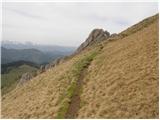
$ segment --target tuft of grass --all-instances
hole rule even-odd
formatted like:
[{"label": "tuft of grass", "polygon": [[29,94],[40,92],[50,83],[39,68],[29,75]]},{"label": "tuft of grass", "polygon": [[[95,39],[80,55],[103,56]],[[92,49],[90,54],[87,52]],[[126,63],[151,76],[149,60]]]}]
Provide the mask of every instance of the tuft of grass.
[{"label": "tuft of grass", "polygon": [[60,107],[56,118],[59,119],[64,119],[65,117],[65,115],[68,109],[70,102],[70,100],[74,93],[74,91],[76,88],[76,81],[72,81],[70,86],[68,88],[65,94],[66,95],[63,95],[60,99],[60,101],[61,107]]},{"label": "tuft of grass", "polygon": [[78,61],[74,64],[74,69],[72,70],[73,76],[74,77],[79,77],[80,73],[84,70],[83,69],[87,67],[97,54],[97,52],[92,52],[94,53],[90,53],[90,54],[85,56],[85,57]]},{"label": "tuft of grass", "polygon": [[70,98],[73,96],[75,88],[76,88],[76,83],[77,82],[73,81],[67,90],[67,97]]},{"label": "tuft of grass", "polygon": [[64,119],[66,113],[68,109],[70,100],[68,99],[64,99],[61,104],[61,106],[58,112],[58,114],[56,118],[59,119]]}]

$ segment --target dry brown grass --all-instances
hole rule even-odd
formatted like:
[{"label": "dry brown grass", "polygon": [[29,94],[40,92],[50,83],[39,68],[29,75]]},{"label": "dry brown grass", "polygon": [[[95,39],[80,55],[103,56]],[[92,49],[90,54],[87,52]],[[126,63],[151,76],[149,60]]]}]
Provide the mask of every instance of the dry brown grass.
[{"label": "dry brown grass", "polygon": [[[62,77],[67,73],[67,71],[72,63],[67,63],[62,65],[61,65],[47,72],[42,74],[31,80],[31,82],[26,83],[26,85],[22,87],[16,89],[5,96],[4,95],[4,99],[2,102],[2,117],[7,118],[51,118],[55,117],[58,110],[58,100],[61,94],[61,92],[65,91],[65,89],[68,84],[68,79]],[[63,68],[65,67],[66,69]]]},{"label": "dry brown grass", "polygon": [[4,99],[2,103],[2,117],[9,118],[51,118],[55,117],[58,110],[58,100],[62,92],[63,93],[64,92],[66,87],[67,87],[68,83],[69,82],[67,78],[65,78],[65,74],[67,74],[67,72],[72,64],[72,61],[61,65],[60,65],[57,67],[40,75],[33,79],[24,86],[16,89],[5,96],[4,95]]},{"label": "dry brown grass", "polygon": [[159,97],[158,88],[158,19],[154,23],[143,29],[122,39],[117,40],[106,43],[102,53],[94,59],[88,70],[88,73],[84,81],[83,90],[81,97],[82,103],[81,109],[79,110],[79,114],[78,118],[158,118],[159,113],[158,112],[158,101]]},{"label": "dry brown grass", "polygon": [[26,84],[25,86],[17,88],[9,93],[5,95],[2,101],[2,118],[56,118],[58,115],[60,110],[64,107],[61,101],[69,101],[69,97],[63,97],[71,83],[75,78],[71,78],[71,72],[76,62],[83,58],[96,49],[96,47],[101,47],[103,44],[103,49],[100,54],[97,55],[89,67],[87,73],[84,77],[81,96],[81,107],[78,113],[78,118],[158,118],[158,98],[159,100],[158,91],[158,19],[154,22],[152,22],[148,25],[131,34],[131,28],[128,35],[122,39],[113,40],[108,42],[99,43],[93,45],[89,47],[84,51],[67,61],[44,73],[36,77]]},{"label": "dry brown grass", "polygon": [[[70,95],[72,93],[66,93],[72,91],[68,91],[68,88],[70,88],[76,76],[73,76],[72,70],[74,69],[74,65],[84,57],[88,55],[88,50],[87,50],[85,51],[84,51],[80,54],[75,56],[71,59],[59,65],[48,71],[41,74],[34,78],[29,82],[27,82],[24,86],[16,88],[16,89],[7,94],[3,96],[2,105],[2,118],[59,118],[63,118],[63,114],[66,111],[61,111],[66,109],[64,105],[64,101],[69,101],[69,97],[63,95],[67,95],[66,94]],[[62,112],[62,116],[61,114],[60,112]],[[94,50],[93,48],[91,51]]]}]

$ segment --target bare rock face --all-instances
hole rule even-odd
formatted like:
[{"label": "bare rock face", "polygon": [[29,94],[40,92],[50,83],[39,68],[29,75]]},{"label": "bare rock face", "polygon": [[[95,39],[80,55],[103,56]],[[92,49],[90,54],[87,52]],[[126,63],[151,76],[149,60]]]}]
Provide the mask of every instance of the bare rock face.
[{"label": "bare rock face", "polygon": [[94,29],[90,34],[89,36],[84,43],[83,42],[77,50],[76,53],[78,53],[84,49],[86,47],[94,42],[99,41],[101,41],[106,39],[110,37],[110,33],[107,31],[102,30],[104,29]]},{"label": "bare rock face", "polygon": [[[82,43],[75,53],[75,54],[78,53],[88,46],[95,42],[104,40],[109,38],[110,37],[110,33],[107,31],[102,30],[104,29],[94,29],[90,34],[89,36],[84,43]],[[70,56],[66,56],[64,57],[58,58],[48,64],[44,65],[43,65],[39,68],[41,69],[37,71],[37,74],[43,73],[44,72],[54,67],[55,67],[60,64],[64,62],[72,56],[68,57]]]},{"label": "bare rock face", "polygon": [[24,73],[21,78],[18,85],[22,85],[34,77],[32,75],[31,73]]}]

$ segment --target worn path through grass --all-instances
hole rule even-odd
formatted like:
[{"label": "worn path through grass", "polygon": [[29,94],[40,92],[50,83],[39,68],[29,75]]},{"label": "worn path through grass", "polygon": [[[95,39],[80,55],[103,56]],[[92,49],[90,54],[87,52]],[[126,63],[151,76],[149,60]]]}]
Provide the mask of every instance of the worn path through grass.
[{"label": "worn path through grass", "polygon": [[93,51],[89,52],[80,59],[77,60],[74,64],[71,71],[70,72],[66,77],[69,79],[71,79],[70,85],[68,87],[66,92],[61,97],[59,101],[60,101],[61,107],[60,107],[56,118],[76,118],[79,110],[80,108],[80,102],[81,104],[80,95],[82,90],[83,80],[86,74],[87,70],[89,66],[93,60],[101,50],[102,48],[100,47],[99,49],[99,47]]},{"label": "worn path through grass", "polygon": [[79,79],[77,81],[76,85],[77,87],[75,89],[74,94],[71,98],[70,104],[68,108],[67,112],[65,116],[65,118],[73,118],[71,119],[75,118],[77,118],[75,117],[79,114],[77,114],[79,109],[80,109],[80,104],[81,100],[80,99],[80,95],[83,83],[83,80],[85,75],[87,71],[87,69],[90,64],[90,63],[82,70],[84,71],[81,71]]},{"label": "worn path through grass", "polygon": [[[91,54],[82,60],[77,64],[77,69],[78,67],[80,71],[78,79],[76,82],[76,88],[74,89],[74,93],[72,97],[71,98],[69,106],[65,115],[65,118],[71,118],[69,119],[73,118],[72,119],[77,117],[78,116],[78,112],[80,108],[81,99],[80,96],[82,88],[83,83],[83,79],[84,79],[86,74],[87,74],[88,67],[89,67],[91,63],[98,53],[96,52],[95,52]],[[99,53],[102,49],[102,46],[99,50]]]}]

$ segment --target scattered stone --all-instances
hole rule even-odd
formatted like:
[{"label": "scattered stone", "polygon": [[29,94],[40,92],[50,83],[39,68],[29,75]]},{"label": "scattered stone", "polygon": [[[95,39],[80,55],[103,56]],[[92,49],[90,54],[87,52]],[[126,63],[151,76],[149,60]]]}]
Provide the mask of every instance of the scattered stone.
[{"label": "scattered stone", "polygon": [[22,74],[21,78],[18,85],[22,85],[28,81],[33,78],[32,74],[27,72],[27,73]]},{"label": "scattered stone", "polygon": [[44,68],[46,72],[49,68],[50,70],[50,64],[45,65],[45,68]]},{"label": "scattered stone", "polygon": [[46,66],[42,65],[40,67],[40,73],[46,72],[45,71],[45,67]]}]

